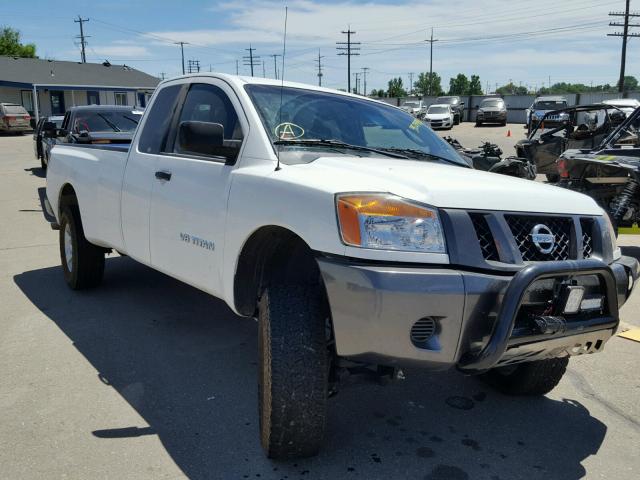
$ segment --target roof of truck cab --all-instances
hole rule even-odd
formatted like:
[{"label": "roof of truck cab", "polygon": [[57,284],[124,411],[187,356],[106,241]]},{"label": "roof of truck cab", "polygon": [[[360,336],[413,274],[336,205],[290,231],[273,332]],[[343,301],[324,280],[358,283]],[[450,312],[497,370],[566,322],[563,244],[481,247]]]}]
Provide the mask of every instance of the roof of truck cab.
[{"label": "roof of truck cab", "polygon": [[246,85],[266,85],[280,87],[280,86],[310,90],[343,95],[359,99],[363,99],[388,105],[394,106],[376,99],[346,92],[341,90],[332,89],[315,85],[296,82],[278,80],[274,79],[245,76],[239,76],[228,74],[210,72],[212,73],[203,72],[205,73],[189,74],[180,76],[165,80],[158,85],[160,86],[173,81],[191,78],[200,78],[207,77],[221,79],[237,87],[242,88]]}]

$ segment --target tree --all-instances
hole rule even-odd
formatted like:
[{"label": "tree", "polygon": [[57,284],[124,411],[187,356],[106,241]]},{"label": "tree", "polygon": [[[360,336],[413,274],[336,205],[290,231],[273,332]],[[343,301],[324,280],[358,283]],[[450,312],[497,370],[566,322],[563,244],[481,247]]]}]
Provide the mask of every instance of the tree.
[{"label": "tree", "polygon": [[3,27],[0,31],[0,55],[24,57],[29,58],[37,58],[35,54],[36,50],[36,47],[34,43],[24,45],[20,43],[20,33],[19,31],[9,27]]},{"label": "tree", "polygon": [[450,83],[448,95],[465,95],[469,89],[469,81],[465,74],[459,73],[457,76],[450,79]]},{"label": "tree", "polygon": [[511,82],[507,84],[500,87],[496,89],[495,93],[503,95],[509,94],[514,95],[527,95],[528,93],[527,88],[523,86],[517,86]]},{"label": "tree", "polygon": [[470,80],[468,89],[466,93],[468,95],[481,95],[483,94],[481,81],[480,82],[480,77],[477,75],[471,75],[471,80]]},{"label": "tree", "polygon": [[629,91],[633,91],[637,90],[638,86],[638,80],[633,76],[624,76],[624,91],[628,92]]},{"label": "tree", "polygon": [[[429,84],[430,76],[429,72],[423,72],[418,74],[418,80],[413,84],[417,94],[424,96],[429,95]],[[441,84],[441,78],[436,72],[432,72],[431,81],[431,95],[435,96],[439,96],[443,94],[443,90]]]},{"label": "tree", "polygon": [[388,93],[387,91],[389,97],[403,97],[407,96],[407,93],[403,86],[402,78],[399,77],[391,79],[388,83]]}]

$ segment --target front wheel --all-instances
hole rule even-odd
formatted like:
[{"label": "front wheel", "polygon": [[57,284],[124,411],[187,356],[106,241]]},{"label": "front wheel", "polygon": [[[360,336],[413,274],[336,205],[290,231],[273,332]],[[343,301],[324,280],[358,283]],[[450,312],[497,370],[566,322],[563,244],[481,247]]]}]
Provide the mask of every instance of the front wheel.
[{"label": "front wheel", "polygon": [[259,302],[259,362],[258,383],[260,434],[262,446],[268,457],[280,459],[311,456],[317,454],[323,441],[325,429],[328,385],[328,373],[330,361],[327,338],[328,310],[324,296],[318,286],[280,285],[266,289]]},{"label": "front wheel", "polygon": [[90,243],[85,237],[78,207],[74,205],[64,207],[61,216],[59,237],[61,262],[65,280],[71,289],[78,290],[94,287],[100,284],[103,277],[105,262],[105,250]]},{"label": "front wheel", "polygon": [[509,366],[499,367],[491,370],[481,375],[481,379],[501,392],[508,395],[545,395],[555,388],[561,379],[565,372],[568,364],[569,357],[562,357],[535,361]]}]

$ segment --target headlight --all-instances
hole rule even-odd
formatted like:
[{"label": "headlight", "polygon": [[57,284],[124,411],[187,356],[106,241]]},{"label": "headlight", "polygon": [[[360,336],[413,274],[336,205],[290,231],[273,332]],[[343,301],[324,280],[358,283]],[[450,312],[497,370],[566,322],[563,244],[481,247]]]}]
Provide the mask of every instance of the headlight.
[{"label": "headlight", "polygon": [[446,253],[444,238],[437,210],[412,203],[390,194],[343,194],[336,197],[336,204],[341,236],[344,243],[351,246],[365,248],[419,252]]},{"label": "headlight", "polygon": [[480,114],[484,113],[484,112],[482,109],[478,109],[477,113]]}]

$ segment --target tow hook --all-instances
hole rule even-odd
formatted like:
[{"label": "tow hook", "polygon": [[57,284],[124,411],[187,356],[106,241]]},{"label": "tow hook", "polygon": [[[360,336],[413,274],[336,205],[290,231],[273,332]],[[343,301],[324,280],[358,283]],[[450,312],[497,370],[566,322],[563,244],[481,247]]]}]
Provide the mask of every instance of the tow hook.
[{"label": "tow hook", "polygon": [[565,332],[566,328],[566,321],[563,317],[555,316],[536,316],[532,318],[538,329],[540,334],[547,334],[552,335],[561,333]]}]

